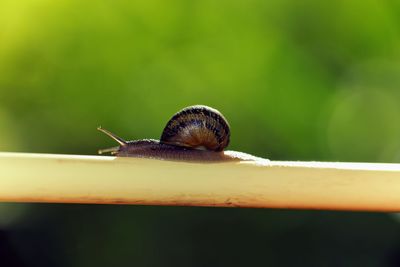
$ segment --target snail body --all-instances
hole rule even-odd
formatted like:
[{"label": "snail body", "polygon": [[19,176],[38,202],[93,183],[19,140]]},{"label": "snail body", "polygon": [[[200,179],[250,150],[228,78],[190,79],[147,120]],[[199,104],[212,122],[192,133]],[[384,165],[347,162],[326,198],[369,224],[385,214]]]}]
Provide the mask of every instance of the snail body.
[{"label": "snail body", "polygon": [[162,133],[160,140],[147,139],[127,141],[100,127],[98,129],[118,142],[121,146],[99,150],[99,154],[110,152],[112,155],[124,157],[133,157],[163,159],[169,160],[196,161],[202,162],[213,161],[248,160],[256,157],[243,153],[223,150],[229,145],[230,137],[230,128],[228,123],[224,116],[217,110],[207,106],[199,105],[184,108],[175,114],[167,123]]}]

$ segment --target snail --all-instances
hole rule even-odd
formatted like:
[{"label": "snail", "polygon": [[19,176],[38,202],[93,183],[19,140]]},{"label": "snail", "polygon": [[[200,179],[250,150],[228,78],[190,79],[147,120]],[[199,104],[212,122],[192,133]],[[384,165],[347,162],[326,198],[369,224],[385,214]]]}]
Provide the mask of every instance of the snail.
[{"label": "snail", "polygon": [[153,158],[155,159],[174,160],[200,162],[210,162],[250,160],[255,160],[260,158],[244,153],[232,151],[223,151],[229,145],[230,139],[230,128],[228,123],[224,116],[216,109],[202,105],[196,105],[187,107],[177,112],[167,123],[162,133],[160,140],[148,139],[126,141],[102,127],[96,128],[118,142],[120,146],[98,150],[99,154],[110,153],[115,156],[126,157]]}]

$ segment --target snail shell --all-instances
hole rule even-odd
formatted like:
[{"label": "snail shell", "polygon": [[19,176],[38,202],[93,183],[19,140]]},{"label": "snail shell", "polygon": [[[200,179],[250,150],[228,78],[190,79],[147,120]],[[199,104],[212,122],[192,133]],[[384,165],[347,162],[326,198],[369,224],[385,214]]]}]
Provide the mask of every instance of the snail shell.
[{"label": "snail shell", "polygon": [[206,106],[198,105],[185,108],[175,114],[168,122],[163,131],[160,142],[195,149],[203,150],[222,151],[229,145],[230,137],[230,130],[228,122],[218,110]]},{"label": "snail shell", "polygon": [[229,145],[230,137],[230,131],[228,122],[222,114],[217,110],[207,106],[201,105],[196,105],[187,107],[179,111],[169,120],[162,133],[160,140],[146,139],[130,141],[126,141],[114,134],[100,127],[98,129],[112,138],[120,144],[120,146],[106,149],[99,150],[99,154],[109,152],[113,155],[127,157],[134,157],[164,159],[174,160],[207,162],[208,161],[247,160],[254,160],[255,157],[244,153],[232,151],[222,151]]}]

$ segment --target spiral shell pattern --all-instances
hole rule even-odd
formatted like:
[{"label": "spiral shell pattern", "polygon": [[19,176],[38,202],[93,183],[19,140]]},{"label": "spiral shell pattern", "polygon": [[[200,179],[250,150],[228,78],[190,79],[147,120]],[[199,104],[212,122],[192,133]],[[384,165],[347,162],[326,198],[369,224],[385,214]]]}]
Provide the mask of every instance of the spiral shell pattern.
[{"label": "spiral shell pattern", "polygon": [[229,145],[230,137],[230,130],[228,122],[219,111],[210,107],[201,105],[187,107],[176,113],[168,122],[163,131],[160,141],[162,143],[185,147],[190,149],[221,151]]}]

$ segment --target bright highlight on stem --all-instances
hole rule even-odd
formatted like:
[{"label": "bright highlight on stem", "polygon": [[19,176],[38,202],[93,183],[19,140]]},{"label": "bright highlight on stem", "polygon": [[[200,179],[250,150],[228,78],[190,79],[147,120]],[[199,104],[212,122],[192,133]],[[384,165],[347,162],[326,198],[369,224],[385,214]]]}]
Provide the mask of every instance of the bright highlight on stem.
[{"label": "bright highlight on stem", "polygon": [[104,156],[86,156],[10,153],[0,153],[0,202],[39,202],[72,203],[125,204],[150,205],[244,207],[341,210],[388,211],[400,211],[400,164],[336,163],[304,162],[268,162],[190,163],[134,158],[120,158]]}]

